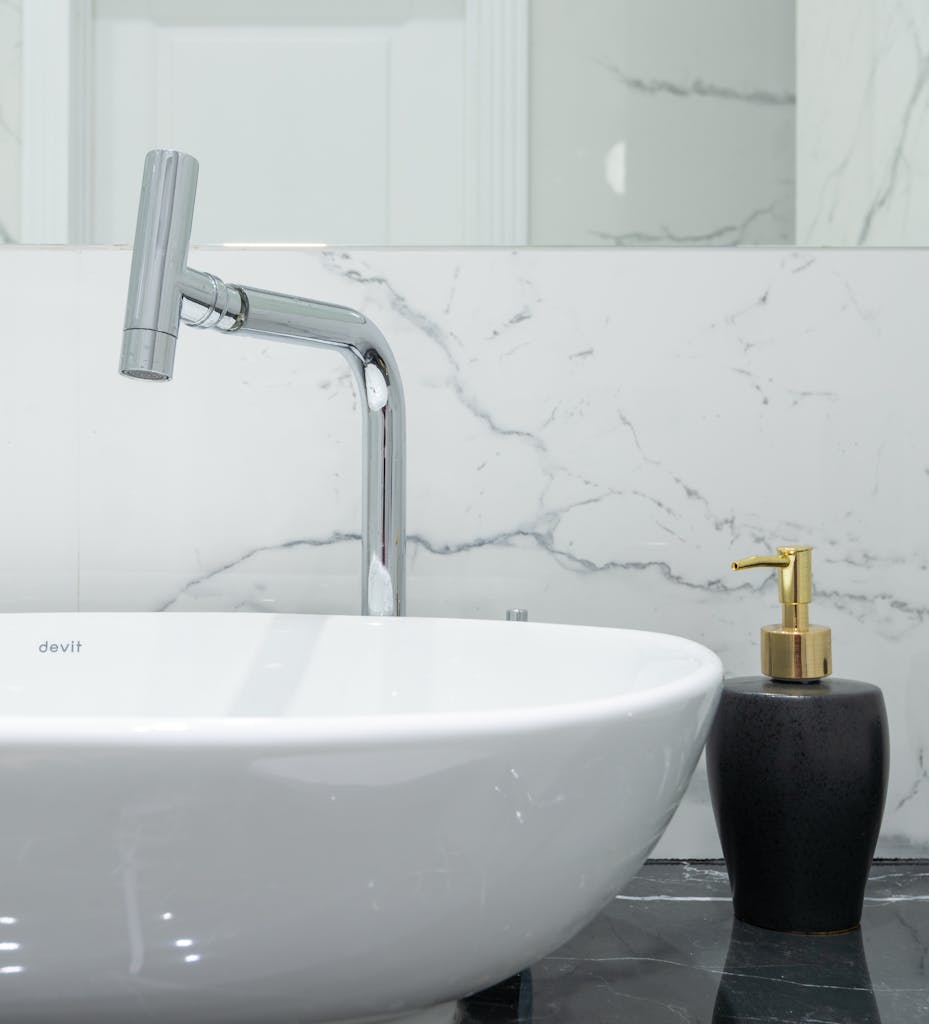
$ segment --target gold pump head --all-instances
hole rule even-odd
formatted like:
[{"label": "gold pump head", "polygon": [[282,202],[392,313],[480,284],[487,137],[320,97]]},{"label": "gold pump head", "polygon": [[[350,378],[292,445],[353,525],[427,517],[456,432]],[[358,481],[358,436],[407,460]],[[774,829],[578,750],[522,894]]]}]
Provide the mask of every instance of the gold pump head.
[{"label": "gold pump head", "polygon": [[762,672],[773,679],[784,680],[813,681],[831,674],[831,628],[809,624],[809,606],[812,596],[812,547],[789,546],[777,548],[778,555],[754,556],[730,563],[733,570],[739,570],[756,567],[778,568],[779,598],[782,608],[782,623],[763,626],[761,630],[761,650]]}]

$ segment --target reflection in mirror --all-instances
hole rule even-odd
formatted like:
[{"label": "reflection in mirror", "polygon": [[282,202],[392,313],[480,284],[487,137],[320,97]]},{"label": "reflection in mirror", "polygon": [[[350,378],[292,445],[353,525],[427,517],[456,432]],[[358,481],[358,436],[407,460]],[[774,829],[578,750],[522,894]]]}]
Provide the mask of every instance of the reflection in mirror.
[{"label": "reflection in mirror", "polygon": [[794,214],[794,8],[781,0],[701,0],[697,3],[686,0],[534,0],[532,7],[531,229],[533,243],[614,245],[784,243],[792,241]]},{"label": "reflection in mirror", "polygon": [[[146,151],[163,146],[197,153],[209,202],[198,209],[194,241],[378,245],[554,245],[921,244],[929,234],[929,201],[916,186],[929,157],[923,121],[929,112],[929,86],[922,69],[929,40],[929,8],[920,0],[752,0],[398,0],[52,0],[0,2],[0,238],[7,241],[126,243],[131,237],[140,163]],[[234,237],[229,236],[229,208],[242,209]]]},{"label": "reflection in mirror", "polygon": [[860,928],[844,933],[812,934],[783,933],[755,927],[736,920],[733,925],[727,959],[723,970],[712,1020],[714,1024],[761,1020],[782,1021],[796,1020],[853,1021],[857,1024],[882,1024],[867,964]]}]

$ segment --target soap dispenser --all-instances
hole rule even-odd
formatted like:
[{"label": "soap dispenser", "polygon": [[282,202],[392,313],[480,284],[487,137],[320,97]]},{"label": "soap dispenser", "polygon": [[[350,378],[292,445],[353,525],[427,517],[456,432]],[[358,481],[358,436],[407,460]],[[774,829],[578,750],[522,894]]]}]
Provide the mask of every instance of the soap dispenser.
[{"label": "soap dispenser", "polygon": [[763,566],[778,569],[782,622],[761,629],[762,676],[727,680],[707,744],[707,768],[713,807],[731,884],[735,918],[746,923],[774,930],[807,933],[845,932],[859,926],[866,882],[878,837],[886,793],[889,763],[887,718],[881,689],[868,683],[831,678],[831,630],[808,623],[812,590],[812,548],[779,547],[777,555],[751,557],[731,564],[736,571]]}]

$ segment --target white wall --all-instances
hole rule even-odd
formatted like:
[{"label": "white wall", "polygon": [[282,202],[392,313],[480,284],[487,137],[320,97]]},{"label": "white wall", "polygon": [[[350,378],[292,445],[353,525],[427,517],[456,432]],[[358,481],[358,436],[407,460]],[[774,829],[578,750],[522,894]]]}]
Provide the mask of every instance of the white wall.
[{"label": "white wall", "polygon": [[[526,606],[534,619],[658,629],[690,636],[719,651],[730,675],[758,671],[758,627],[777,616],[775,579],[729,572],[729,560],[793,542],[815,545],[815,621],[833,626],[835,673],[883,685],[891,718],[892,772],[881,854],[929,854],[929,560],[924,511],[929,503],[929,410],[924,399],[929,353],[923,340],[929,252],[752,250],[382,251],[212,249],[196,251],[191,262],[224,278],[355,306],[372,316],[392,343],[404,376],[409,416],[409,607],[411,614],[500,618],[508,606]],[[183,329],[171,385],[127,381],[116,374],[129,256],[127,250],[5,249],[0,250],[0,307],[4,308],[4,373],[0,378],[0,609],[208,609],[353,611],[358,607],[359,555],[355,534],[360,520],[360,432],[348,369],[340,358],[296,347]],[[657,855],[710,856],[719,852],[701,771]],[[48,306],[50,287],[69,319],[35,314]]]},{"label": "white wall", "polygon": [[929,152],[929,6],[922,0],[818,0],[814,3],[798,3],[797,242],[802,245],[926,245],[929,241]]},{"label": "white wall", "polygon": [[0,5],[0,243],[19,239],[20,224],[20,177],[22,124],[21,109],[21,65],[22,61],[21,0],[5,0]]},{"label": "white wall", "polygon": [[792,242],[794,231],[794,4],[778,0],[611,0],[532,0],[531,242],[539,244],[719,244]]}]

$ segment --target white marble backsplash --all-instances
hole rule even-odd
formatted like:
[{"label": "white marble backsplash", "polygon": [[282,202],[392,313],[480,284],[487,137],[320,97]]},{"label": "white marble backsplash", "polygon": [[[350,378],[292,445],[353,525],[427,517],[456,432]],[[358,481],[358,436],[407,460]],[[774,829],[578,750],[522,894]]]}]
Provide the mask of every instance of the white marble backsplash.
[{"label": "white marble backsplash", "polygon": [[[892,775],[881,848],[883,855],[929,854],[929,407],[925,401],[928,252],[752,250],[239,250],[196,250],[190,262],[230,280],[355,306],[371,316],[389,339],[403,372],[409,415],[409,613],[500,618],[508,606],[527,606],[533,619],[665,630],[695,638],[719,652],[730,675],[757,672],[759,626],[778,615],[773,575],[731,573],[730,560],[788,543],[814,544],[815,621],[833,626],[835,674],[878,682],[885,690],[893,740]],[[127,381],[116,374],[129,255],[125,249],[28,249],[0,248],[4,372],[0,378],[0,448],[6,499],[0,506],[0,609],[213,609],[355,611],[359,593],[360,430],[351,379],[342,359],[297,347],[183,329],[172,384]],[[698,857],[719,853],[702,768],[656,855]]]},{"label": "white marble backsplash", "polygon": [[923,0],[819,0],[797,3],[797,243],[801,245],[924,245],[929,237],[929,202],[925,185],[929,169],[929,6]]}]

